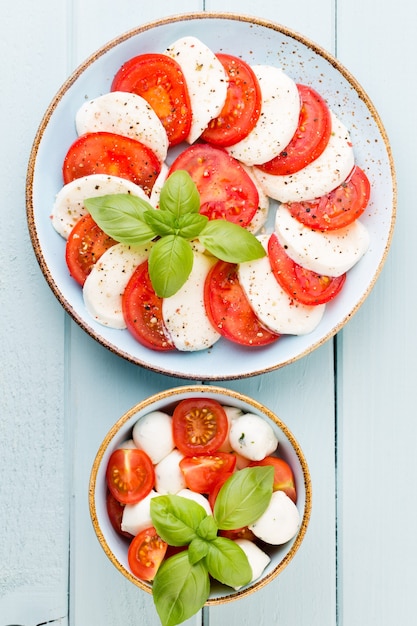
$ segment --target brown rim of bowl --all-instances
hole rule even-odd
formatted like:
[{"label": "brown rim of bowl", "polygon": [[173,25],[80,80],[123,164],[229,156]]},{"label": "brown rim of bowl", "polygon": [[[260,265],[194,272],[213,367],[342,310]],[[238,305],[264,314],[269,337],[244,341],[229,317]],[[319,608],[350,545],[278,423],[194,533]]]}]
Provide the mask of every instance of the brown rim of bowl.
[{"label": "brown rim of bowl", "polygon": [[[385,263],[392,239],[396,219],[397,199],[397,187],[395,169],[392,152],[387,134],[377,111],[369,97],[355,77],[331,54],[308,38],[280,24],[252,16],[225,12],[207,12],[176,14],[140,25],[111,40],[81,63],[63,84],[49,105],[43,117],[34,139],[29,159],[26,181],[26,209],[29,232],[33,248],[39,265],[49,286],[64,309],[79,326],[96,341],[111,352],[134,364],[156,372],[175,377],[196,380],[219,381],[246,378],[270,372],[290,364],[311,353],[337,334],[346,323],[358,310],[364,302],[373,288]],[[389,160],[393,191],[391,221],[386,244],[382,257],[372,279],[358,302],[326,335],[295,356],[288,358],[282,362],[250,372],[224,375],[210,374],[203,376],[166,369],[162,369],[128,353],[95,332],[88,323],[79,315],[65,298],[58,287],[43,256],[36,229],[32,194],[36,157],[43,134],[55,109],[63,96],[87,67],[115,46],[141,33],[156,27],[174,22],[189,21],[194,19],[221,19],[246,22],[279,32],[301,43],[329,62],[352,86],[360,98],[366,105],[381,134]]]},{"label": "brown rim of bowl", "polygon": [[301,465],[304,480],[305,496],[304,512],[299,530],[289,551],[273,570],[262,579],[253,583],[246,589],[239,591],[233,591],[227,596],[209,599],[205,606],[227,603],[244,597],[262,588],[278,575],[293,559],[303,540],[311,517],[312,501],[312,488],[310,472],[304,455],[296,439],[289,429],[274,412],[256,400],[236,391],[221,387],[204,385],[187,385],[166,390],[155,394],[140,402],[129,410],[111,427],[100,446],[93,463],[90,477],[88,494],[90,515],[95,532],[101,546],[107,556],[120,573],[138,587],[152,595],[152,587],[134,576],[120,563],[111,550],[102,532],[98,522],[95,501],[95,497],[97,473],[105,453],[109,445],[122,426],[134,415],[156,402],[167,400],[172,404],[176,402],[175,397],[185,393],[200,394],[220,394],[250,405],[257,411],[265,415],[279,427],[285,435],[293,448]]}]

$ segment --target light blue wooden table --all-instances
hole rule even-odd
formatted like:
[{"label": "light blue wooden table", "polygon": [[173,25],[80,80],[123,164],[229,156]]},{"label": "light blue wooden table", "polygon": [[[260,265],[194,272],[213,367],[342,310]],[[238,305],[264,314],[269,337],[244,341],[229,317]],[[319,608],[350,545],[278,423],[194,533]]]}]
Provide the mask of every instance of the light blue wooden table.
[{"label": "light blue wooden table", "polygon": [[131,406],[153,392],[188,382],[153,373],[128,363],[98,345],[68,318],[46,284],[33,254],[26,225],[25,204],[25,175],[31,145],[43,112],[64,80],[86,57],[113,37],[155,18],[188,11],[235,11],[270,19],[305,35],[338,57],[363,86],[379,112],[391,142],[398,178],[398,219],[391,252],[377,284],[360,310],[338,336],[304,359],[267,375],[224,383],[257,398],[278,412],[299,440],[309,462],[313,483],[313,514],[308,532],[299,554],[279,578],[256,595],[231,604],[203,611],[186,624],[210,626],[410,626],[416,623],[414,565],[417,559],[416,378],[415,356],[417,352],[415,266],[417,222],[415,179],[417,135],[416,116],[417,5],[409,0],[382,3],[371,0],[321,0],[198,1],[66,0],[22,0],[2,4],[0,11],[1,90],[0,107],[1,246],[0,257],[1,338],[0,343],[0,626],[33,626],[46,623],[79,626],[158,626],[151,598],[123,578],[108,561],[93,532],[88,513],[88,476],[98,445],[112,423]]}]

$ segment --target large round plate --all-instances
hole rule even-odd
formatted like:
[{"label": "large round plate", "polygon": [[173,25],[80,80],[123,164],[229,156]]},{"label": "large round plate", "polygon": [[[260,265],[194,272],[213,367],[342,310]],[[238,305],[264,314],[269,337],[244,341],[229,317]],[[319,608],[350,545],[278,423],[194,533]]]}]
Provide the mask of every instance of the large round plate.
[{"label": "large round plate", "polygon": [[[364,90],[345,68],[328,53],[307,39],[279,25],[255,18],[228,14],[194,13],[169,17],[137,28],[110,42],[84,62],[63,85],[47,109],[36,136],[29,162],[27,182],[27,215],[32,242],[39,263],[49,285],[63,307],[82,328],[103,346],[131,362],[168,375],[199,380],[223,380],[246,377],[267,372],[288,364],[311,352],[337,333],[359,308],[371,290],[383,266],[391,240],[395,220],[396,192],[394,169],[389,144],[379,116]],[[190,353],[161,353],[148,350],[135,341],[126,330],[114,330],[97,324],[88,314],[84,306],[81,288],[69,277],[64,258],[65,241],[54,231],[49,218],[56,194],[62,186],[62,163],[67,150],[76,137],[75,114],[84,101],[110,91],[111,80],[123,62],[138,54],[151,51],[162,51],[177,39],[187,35],[196,36],[216,52],[221,51],[240,56],[252,64],[268,64],[280,67],[297,82],[310,84],[324,97],[350,132],[354,147],[356,163],[366,171],[372,187],[371,201],[365,215],[361,219],[370,231],[370,248],[364,257],[350,272],[342,293],[327,307],[321,323],[312,333],[302,336],[285,336],[271,346],[260,349],[246,349],[221,339],[209,350]]]}]

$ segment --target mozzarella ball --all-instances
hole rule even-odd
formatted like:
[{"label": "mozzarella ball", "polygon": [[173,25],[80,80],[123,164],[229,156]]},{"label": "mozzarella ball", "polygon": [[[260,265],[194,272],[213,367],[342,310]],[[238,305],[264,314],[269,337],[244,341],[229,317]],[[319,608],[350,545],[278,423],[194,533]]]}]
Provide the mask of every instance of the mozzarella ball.
[{"label": "mozzarella ball", "polygon": [[295,536],[299,529],[301,520],[299,511],[293,501],[288,497],[284,491],[275,491],[272,495],[269,505],[261,517],[251,525],[249,527],[256,536],[263,541],[269,544],[276,545],[284,544]]},{"label": "mozzarella ball", "polygon": [[[247,556],[252,573],[251,583],[259,578],[270,561],[270,557],[253,542],[246,539],[238,539],[234,542],[240,546]],[[238,589],[241,587],[237,587],[234,589]]]},{"label": "mozzarella ball", "polygon": [[270,424],[259,416],[251,413],[246,413],[233,420],[231,426],[229,435],[230,445],[235,452],[253,461],[261,460],[275,451],[278,445],[278,440]]},{"label": "mozzarella ball", "polygon": [[121,526],[122,530],[131,534],[132,535],[136,535],[141,531],[153,525],[150,512],[150,503],[152,498],[158,495],[154,490],[152,490],[147,496],[137,503],[124,505]]},{"label": "mozzarella ball", "polygon": [[177,495],[194,501],[202,506],[208,515],[212,515],[212,510],[207,498],[203,495],[199,493],[193,491],[187,488],[178,491]]},{"label": "mozzarella ball", "polygon": [[177,494],[182,489],[186,488],[186,485],[183,474],[179,466],[180,462],[184,456],[179,450],[175,448],[163,459],[155,466],[155,488],[158,493],[162,495],[169,494]]},{"label": "mozzarella ball", "polygon": [[161,411],[153,411],[138,420],[133,428],[132,437],[137,447],[145,451],[151,459],[153,464],[157,464],[174,449],[174,445],[172,431],[172,417]]}]

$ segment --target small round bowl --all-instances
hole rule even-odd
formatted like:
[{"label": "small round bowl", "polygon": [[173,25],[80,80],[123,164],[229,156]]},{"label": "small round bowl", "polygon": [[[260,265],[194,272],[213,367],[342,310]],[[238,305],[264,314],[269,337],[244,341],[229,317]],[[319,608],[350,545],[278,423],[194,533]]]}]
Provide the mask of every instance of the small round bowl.
[{"label": "small round bowl", "polygon": [[288,462],[293,471],[297,493],[297,506],[300,513],[300,527],[294,538],[281,546],[270,546],[267,551],[264,544],[262,549],[268,552],[271,560],[260,578],[237,591],[223,585],[212,585],[207,605],[220,604],[244,597],[259,589],[277,577],[293,558],[300,547],[306,532],[311,512],[311,480],[307,462],[297,441],[285,424],[270,410],[257,401],[238,392],[221,387],[198,385],[191,385],[171,389],[155,394],[133,407],[118,420],[107,434],[99,448],[92,467],[89,489],[89,500],[90,514],[95,532],[104,551],[113,564],[127,579],[146,592],[152,593],[152,585],[137,578],[130,572],[127,558],[128,542],[114,530],[109,520],[106,508],[106,469],[111,453],[122,443],[131,438],[132,429],[136,421],[152,411],[160,410],[171,413],[176,404],[187,398],[202,397],[216,400],[223,405],[232,406],[247,412],[257,414],[271,424],[279,441],[277,451],[279,456]]}]

